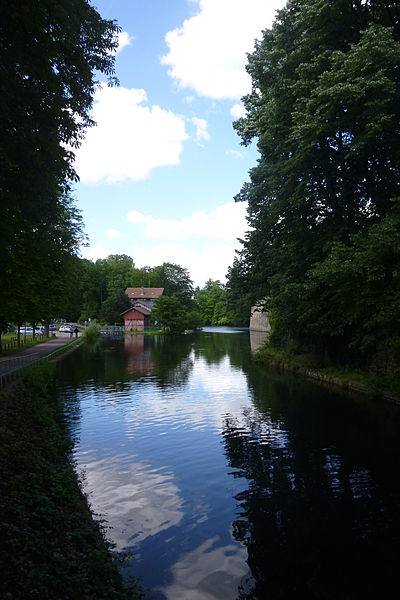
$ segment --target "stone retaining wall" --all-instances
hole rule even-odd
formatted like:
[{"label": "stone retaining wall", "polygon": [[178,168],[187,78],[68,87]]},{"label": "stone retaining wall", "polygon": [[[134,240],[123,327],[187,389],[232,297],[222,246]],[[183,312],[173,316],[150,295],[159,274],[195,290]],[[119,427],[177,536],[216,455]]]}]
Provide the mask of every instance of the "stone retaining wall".
[{"label": "stone retaining wall", "polygon": [[255,331],[264,332],[269,334],[271,329],[268,312],[263,312],[264,302],[260,302],[251,308],[250,326],[249,327],[251,331]]}]

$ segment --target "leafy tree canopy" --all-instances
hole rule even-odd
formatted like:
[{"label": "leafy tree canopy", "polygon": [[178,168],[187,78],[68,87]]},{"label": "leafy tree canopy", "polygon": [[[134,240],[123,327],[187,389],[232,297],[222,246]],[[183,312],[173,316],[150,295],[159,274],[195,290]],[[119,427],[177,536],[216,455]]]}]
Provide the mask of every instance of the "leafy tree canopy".
[{"label": "leafy tree canopy", "polygon": [[194,291],[193,284],[187,269],[173,263],[164,263],[160,266],[154,268],[153,273],[158,287],[164,287],[164,296],[176,296],[184,306],[189,307],[192,303]]},{"label": "leafy tree canopy", "polygon": [[[240,258],[231,269],[228,279],[228,289],[232,289],[238,280],[249,285],[249,294],[267,298],[279,325],[272,338],[278,345],[294,341],[300,348],[317,347],[322,355],[345,355],[350,343],[359,354],[370,359],[378,349],[382,318],[371,319],[371,315],[385,313],[386,326],[396,329],[399,321],[399,305],[377,294],[370,282],[369,266],[360,274],[358,312],[357,320],[352,319],[353,304],[349,304],[345,286],[350,284],[352,270],[361,268],[360,261],[365,260],[369,265],[378,239],[394,220],[394,199],[399,196],[400,180],[400,90],[399,83],[400,47],[400,27],[398,3],[384,0],[357,1],[289,0],[270,30],[266,31],[248,61],[247,69],[252,79],[252,92],[243,99],[247,115],[234,124],[245,145],[256,136],[260,155],[258,163],[250,172],[250,181],[244,185],[236,200],[248,200],[248,220],[251,228],[246,237]],[[327,294],[318,295],[315,290],[332,269],[339,256],[352,264],[337,279],[334,297],[343,299],[329,307]],[[389,279],[398,273],[398,258],[391,241],[384,262],[393,265]],[[362,331],[368,330],[368,345]]]},{"label": "leafy tree canopy", "polygon": [[116,83],[114,69],[118,27],[114,21],[104,20],[87,0],[70,0],[67,4],[59,0],[22,0],[18,3],[2,2],[0,6],[0,296],[1,319],[35,318],[54,306],[54,291],[60,292],[63,287],[63,272],[71,256],[75,255],[83,239],[81,218],[74,207],[70,192],[70,183],[77,179],[73,164],[75,149],[80,145],[86,128],[92,124],[90,113],[98,75],[104,75],[110,84]]},{"label": "leafy tree canopy", "polygon": [[226,325],[228,321],[226,313],[226,294],[225,287],[219,280],[213,281],[210,278],[202,289],[197,288],[195,294],[195,302],[197,303],[199,310],[200,318],[203,325]]},{"label": "leafy tree canopy", "polygon": [[167,329],[172,333],[182,333],[187,327],[187,312],[177,296],[161,296],[156,302],[152,310],[151,317],[153,323],[156,323],[162,327]]}]

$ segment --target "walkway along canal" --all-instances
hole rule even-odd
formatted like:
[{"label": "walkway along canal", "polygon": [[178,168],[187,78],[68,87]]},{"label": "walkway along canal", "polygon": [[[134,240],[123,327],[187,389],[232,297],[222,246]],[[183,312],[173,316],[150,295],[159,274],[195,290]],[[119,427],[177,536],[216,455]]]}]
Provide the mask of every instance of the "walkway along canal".
[{"label": "walkway along canal", "polygon": [[400,455],[400,407],[348,396],[296,377],[269,372],[251,361],[249,332],[225,329],[224,333],[209,331],[181,336],[151,337],[139,335],[102,339],[93,346],[86,344],[58,364],[59,395],[63,399],[68,426],[75,443],[74,456],[78,470],[83,473],[93,510],[102,515],[109,525],[108,534],[119,550],[132,550],[133,556],[124,573],[142,576],[150,598],[176,600],[312,598],[319,599],[390,597],[397,581],[397,556],[400,533],[400,482],[397,474]]},{"label": "walkway along canal", "polygon": [[18,377],[22,370],[44,358],[55,356],[62,348],[68,344],[72,346],[71,341],[74,345],[76,342],[69,337],[61,335],[49,339],[30,348],[19,351],[9,355],[5,354],[0,354],[0,390]]}]

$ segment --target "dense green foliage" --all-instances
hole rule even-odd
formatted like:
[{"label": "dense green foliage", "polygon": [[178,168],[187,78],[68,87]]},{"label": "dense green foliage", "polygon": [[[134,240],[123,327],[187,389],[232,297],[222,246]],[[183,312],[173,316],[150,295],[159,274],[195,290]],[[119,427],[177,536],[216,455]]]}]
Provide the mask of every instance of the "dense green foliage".
[{"label": "dense green foliage", "polygon": [[236,298],[268,298],[273,327],[271,342],[277,346],[292,346],[301,351],[313,351],[321,360],[357,363],[383,369],[394,368],[400,353],[400,234],[399,221],[400,147],[398,142],[400,131],[400,22],[397,2],[386,0],[331,0],[290,0],[250,55],[247,69],[252,79],[252,92],[243,99],[247,115],[234,124],[244,144],[257,137],[260,157],[237,198],[248,201],[248,220],[251,228],[246,237],[240,257],[230,271],[228,285]]},{"label": "dense green foliage", "polygon": [[227,308],[231,324],[239,326],[248,326],[250,318],[251,308],[265,293],[263,289],[259,290],[259,287],[255,285],[255,273],[252,274],[251,281],[249,268],[246,262],[245,252],[243,251],[234,258],[233,265],[229,267],[227,275],[226,294]]},{"label": "dense green foliage", "polygon": [[184,307],[176,296],[161,296],[156,302],[153,308],[151,316],[152,322],[173,333],[181,333],[190,327],[189,320],[189,311]]},{"label": "dense green foliage", "polygon": [[101,329],[99,325],[95,322],[91,322],[84,330],[83,332],[83,336],[90,342],[92,342],[98,339],[101,333]]},{"label": "dense green foliage", "polygon": [[68,292],[75,266],[73,258],[82,242],[82,223],[70,194],[71,181],[78,179],[73,167],[74,150],[79,146],[86,128],[92,124],[90,112],[98,74],[103,74],[111,84],[115,82],[113,50],[117,47],[118,26],[112,21],[103,20],[87,0],[70,0],[67,9],[63,1],[23,0],[17,3],[2,2],[0,8],[0,300],[0,334],[6,322],[20,323],[26,320],[34,322],[48,318],[63,304],[68,307]]},{"label": "dense green foliage", "polygon": [[153,280],[158,284],[153,287],[164,287],[164,295],[177,297],[182,305],[189,309],[192,307],[193,297],[194,292],[193,285],[190,275],[187,269],[173,263],[164,263],[160,266],[156,267],[152,270]]},{"label": "dense green foliage", "polygon": [[87,260],[79,261],[77,287],[80,291],[77,305],[75,309],[75,317],[83,321],[90,319],[98,319],[112,324],[121,322],[121,314],[129,305],[129,301],[125,293],[126,288],[131,286],[136,274],[133,264],[132,258],[126,255],[111,255],[105,259],[99,259],[94,262]]},{"label": "dense green foliage", "polygon": [[200,317],[194,295],[193,283],[190,277],[188,270],[178,265],[171,263],[163,263],[163,265],[154,268],[152,272],[156,285],[153,287],[164,287],[164,294],[156,301],[152,310],[151,317],[152,322],[172,333],[180,333],[186,330],[197,328],[200,324]]},{"label": "dense green foliage", "polygon": [[110,545],[105,542],[100,524],[93,521],[85,498],[81,493],[70,459],[71,443],[60,420],[61,410],[56,405],[52,364],[41,364],[30,369],[22,385],[8,395],[2,394],[0,409],[2,426],[0,432],[0,567],[2,575],[0,579],[0,596],[4,598],[41,600],[53,598],[64,599],[106,599],[139,598],[135,590],[123,587],[117,564],[111,557]]},{"label": "dense green foliage", "polygon": [[209,279],[202,289],[197,288],[195,294],[195,300],[198,306],[198,308],[202,325],[211,325],[215,326],[227,325],[229,322],[229,318],[227,315],[227,308],[226,291],[224,285],[218,280],[214,281]]}]

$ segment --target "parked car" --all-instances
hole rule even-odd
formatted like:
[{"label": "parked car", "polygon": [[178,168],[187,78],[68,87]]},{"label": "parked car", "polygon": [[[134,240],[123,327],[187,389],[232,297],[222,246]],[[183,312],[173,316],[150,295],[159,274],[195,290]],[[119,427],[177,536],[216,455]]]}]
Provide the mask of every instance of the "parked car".
[{"label": "parked car", "polygon": [[25,326],[20,328],[20,334],[23,335],[33,335],[33,328],[30,326]]},{"label": "parked car", "polygon": [[63,325],[59,328],[59,332],[64,333],[73,333],[74,329],[71,325]]},{"label": "parked car", "polygon": [[49,323],[49,331],[54,331],[56,330],[56,326],[55,323]]},{"label": "parked car", "polygon": [[[29,325],[25,326],[20,327],[20,334],[23,335],[27,334],[25,335],[33,336],[33,327]],[[41,336],[44,335],[44,327],[41,325],[37,325],[35,328],[35,335]],[[17,328],[15,331],[17,332]]]}]

